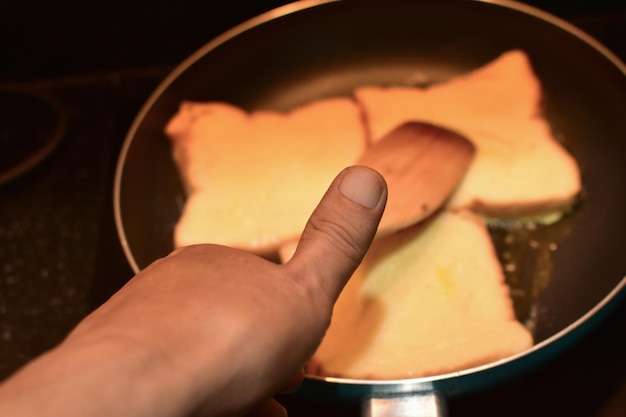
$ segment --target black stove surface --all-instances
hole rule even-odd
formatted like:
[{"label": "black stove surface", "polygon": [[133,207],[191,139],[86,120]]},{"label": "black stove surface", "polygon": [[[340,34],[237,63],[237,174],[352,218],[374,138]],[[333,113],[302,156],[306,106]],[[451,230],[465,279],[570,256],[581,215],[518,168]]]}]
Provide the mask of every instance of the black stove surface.
[{"label": "black stove surface", "polygon": [[[148,28],[134,25],[146,11],[114,9],[108,22],[117,25],[106,30],[97,25],[89,32],[89,21],[67,26],[70,33],[54,38],[41,33],[51,29],[51,20],[33,18],[32,25],[40,24],[39,31],[33,29],[32,35],[42,39],[42,51],[21,61],[17,57],[0,71],[0,90],[20,91],[45,97],[58,105],[64,122],[62,138],[49,155],[24,174],[0,186],[0,381],[29,360],[58,343],[81,318],[104,301],[133,275],[121,249],[114,224],[112,195],[114,170],[120,146],[135,116],[153,90],[175,65],[207,41],[235,24],[264,10],[285,2],[258,2],[242,11],[204,10],[205,30],[172,28],[153,22]],[[626,322],[626,300],[623,300],[587,338],[544,367],[509,383],[466,398],[450,399],[448,404],[450,416],[552,416],[609,417],[626,416],[626,344],[623,339]],[[533,3],[565,18],[596,38],[626,61],[626,4],[599,1],[594,9],[585,2],[571,2],[570,7],[538,1]],[[327,415],[357,416],[360,412],[356,406],[319,405],[293,396],[280,398],[294,416]],[[150,18],[166,22],[168,14],[186,19],[181,26],[198,28],[186,6],[161,1],[162,10],[155,5],[146,13]],[[142,43],[128,45],[129,50],[141,51],[145,56],[135,56],[122,48],[117,54],[107,43],[107,35],[121,41],[143,31]],[[32,39],[24,34],[22,47],[32,48]],[[14,6],[17,16],[26,16],[25,6]],[[87,16],[95,10],[77,10]],[[17,48],[13,46],[7,50],[9,57]],[[159,39],[160,50],[150,40]],[[95,57],[107,51],[106,59]],[[77,34],[88,39],[73,40]],[[63,59],[54,58],[55,49]],[[12,26],[0,24],[6,30]]]}]

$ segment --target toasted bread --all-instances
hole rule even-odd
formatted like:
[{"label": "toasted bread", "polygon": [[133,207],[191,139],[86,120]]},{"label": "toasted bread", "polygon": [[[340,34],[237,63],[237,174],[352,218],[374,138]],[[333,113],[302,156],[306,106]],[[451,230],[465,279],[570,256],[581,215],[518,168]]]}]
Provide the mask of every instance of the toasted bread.
[{"label": "toasted bread", "polygon": [[488,232],[483,222],[472,212],[442,212],[422,224],[376,240],[366,257],[341,294],[335,308],[330,328],[311,362],[309,372],[327,376],[361,379],[391,379],[421,377],[457,371],[499,360],[523,351],[533,345],[532,335],[516,318],[508,287]]},{"label": "toasted bread", "polygon": [[480,68],[427,88],[364,86],[355,90],[355,97],[363,107],[371,140],[376,141],[396,126],[406,121],[417,120],[440,125],[464,135],[473,142],[477,150],[473,163],[463,181],[448,203],[452,209],[467,208],[488,216],[503,217],[537,216],[569,209],[581,190],[580,172],[576,161],[557,139],[542,111],[542,88],[527,56],[522,50],[511,50]]},{"label": "toasted bread", "polygon": [[271,254],[285,240],[301,234],[307,220],[337,173],[355,161],[362,152],[366,144],[361,115],[354,101],[348,98],[329,98],[308,104],[286,113],[270,111],[257,111],[249,113],[236,106],[218,102],[204,103],[184,102],[165,128],[172,143],[172,152],[188,195],[183,212],[175,228],[175,247],[199,243],[214,243],[236,247],[263,255]]}]

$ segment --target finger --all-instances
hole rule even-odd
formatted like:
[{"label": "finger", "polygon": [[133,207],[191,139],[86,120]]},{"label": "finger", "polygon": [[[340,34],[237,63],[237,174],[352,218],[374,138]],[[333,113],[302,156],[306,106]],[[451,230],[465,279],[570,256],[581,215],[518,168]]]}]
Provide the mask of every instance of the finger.
[{"label": "finger", "polygon": [[287,394],[295,392],[301,385],[304,379],[305,374],[305,370],[303,368],[298,371],[286,385],[281,389],[280,394]]},{"label": "finger", "polygon": [[287,417],[287,411],[275,398],[271,398],[266,400],[259,404],[256,408],[246,415],[246,417]]},{"label": "finger", "polygon": [[375,234],[386,203],[387,189],[384,179],[379,173],[367,167],[353,166],[342,171],[333,182],[309,220],[294,254],[287,265],[294,268],[300,268],[307,285],[322,287],[329,296],[331,303],[335,301],[344,285],[361,261],[368,249]]}]

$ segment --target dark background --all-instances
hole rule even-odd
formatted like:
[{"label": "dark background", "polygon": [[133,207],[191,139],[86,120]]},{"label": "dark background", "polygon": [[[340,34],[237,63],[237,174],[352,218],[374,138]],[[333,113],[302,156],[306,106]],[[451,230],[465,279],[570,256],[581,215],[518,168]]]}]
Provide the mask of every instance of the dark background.
[{"label": "dark background", "polygon": [[[212,38],[240,22],[272,8],[289,2],[285,0],[214,0],[196,1],[156,0],[152,1],[62,0],[41,1],[27,0],[5,0],[0,3],[0,49],[1,53],[0,80],[20,80],[144,67],[154,65],[169,65],[179,62]],[[533,0],[525,2],[577,23],[594,26],[597,19],[619,18],[625,13],[624,0]],[[619,53],[625,48],[623,42],[611,41],[607,33],[607,46]],[[620,35],[625,36],[623,28]]]},{"label": "dark background", "polygon": [[[58,343],[76,323],[133,275],[120,249],[112,216],[112,181],[119,148],[133,120],[150,93],[177,64],[214,37],[242,21],[288,1],[193,1],[156,0],[149,2],[90,0],[22,1],[0,0],[0,91],[8,88],[45,95],[60,104],[60,117],[66,121],[60,146],[39,167],[7,184],[0,184],[0,381],[29,360]],[[626,344],[622,338],[626,329],[626,302],[622,302],[598,329],[577,346],[541,370],[475,397],[450,401],[450,416],[522,416],[617,417],[626,415]],[[626,61],[626,2],[613,0],[537,0],[525,2],[570,21],[600,41],[621,58]],[[359,415],[358,407],[325,407],[288,397],[283,399],[294,415]],[[1,142],[0,152],[20,144]]]}]

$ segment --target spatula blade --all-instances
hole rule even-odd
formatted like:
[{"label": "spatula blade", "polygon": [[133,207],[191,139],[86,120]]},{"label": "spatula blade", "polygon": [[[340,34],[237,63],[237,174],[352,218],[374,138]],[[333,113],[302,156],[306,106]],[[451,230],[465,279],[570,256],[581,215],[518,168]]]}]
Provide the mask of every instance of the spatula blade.
[{"label": "spatula blade", "polygon": [[428,217],[442,206],[463,178],[471,163],[475,153],[475,147],[468,139],[457,133],[442,127],[422,122],[408,122],[399,126],[366,150],[357,163],[376,169],[387,180],[388,192],[387,205],[379,227],[379,235],[390,233],[417,223]]}]

